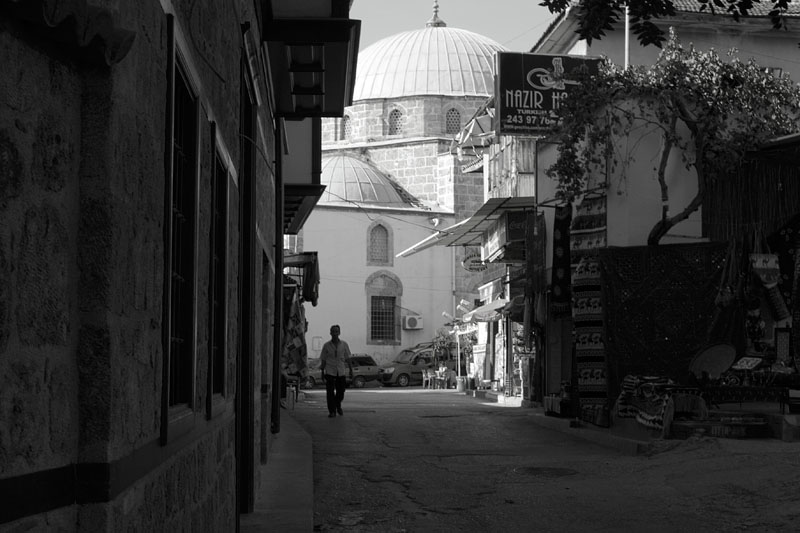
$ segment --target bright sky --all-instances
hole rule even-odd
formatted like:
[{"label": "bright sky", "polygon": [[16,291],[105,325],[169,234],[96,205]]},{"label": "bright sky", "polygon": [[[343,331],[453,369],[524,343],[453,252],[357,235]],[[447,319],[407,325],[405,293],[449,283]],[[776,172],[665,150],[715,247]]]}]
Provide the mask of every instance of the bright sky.
[{"label": "bright sky", "polygon": [[[535,43],[554,18],[547,9],[538,5],[540,0],[439,0],[439,16],[448,26],[471,31],[490,38],[512,51],[527,52]],[[401,32],[424,28],[433,13],[433,0],[354,0],[349,18],[361,20],[360,50],[365,48],[381,39]]]}]

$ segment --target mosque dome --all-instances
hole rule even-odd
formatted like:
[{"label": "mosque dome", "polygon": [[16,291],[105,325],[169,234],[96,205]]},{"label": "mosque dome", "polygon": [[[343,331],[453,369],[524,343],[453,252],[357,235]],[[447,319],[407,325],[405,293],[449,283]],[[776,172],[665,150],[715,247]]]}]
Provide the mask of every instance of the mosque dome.
[{"label": "mosque dome", "polygon": [[424,29],[402,32],[383,39],[364,49],[358,57],[353,101],[423,95],[464,96],[489,96],[493,94],[494,56],[497,51],[507,51],[504,47],[491,39],[466,30],[448,27],[438,16],[438,4],[434,2],[434,13]]},{"label": "mosque dome", "polygon": [[368,162],[353,156],[341,153],[322,157],[321,182],[326,188],[319,201],[320,204],[367,204],[386,207],[413,207],[417,202],[404,190],[383,172]]}]

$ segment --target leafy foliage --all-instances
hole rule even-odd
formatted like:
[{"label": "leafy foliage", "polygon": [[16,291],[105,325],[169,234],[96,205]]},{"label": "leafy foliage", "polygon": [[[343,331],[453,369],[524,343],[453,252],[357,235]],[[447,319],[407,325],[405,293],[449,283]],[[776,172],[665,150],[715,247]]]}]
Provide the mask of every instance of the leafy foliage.
[{"label": "leafy foliage", "polygon": [[[706,185],[736,171],[747,151],[771,138],[798,131],[800,115],[800,88],[788,78],[776,78],[752,60],[744,62],[735,57],[732,50],[725,59],[713,51],[703,52],[683,48],[675,36],[671,34],[654,66],[622,69],[605,60],[597,76],[580,79],[581,83],[559,110],[561,124],[553,131],[561,140],[558,158],[547,174],[558,181],[558,195],[569,200],[584,190],[589,173],[611,164],[612,169],[619,169],[635,157],[635,144],[629,153],[620,153],[620,138],[631,139],[635,129],[645,123],[659,132],[662,140],[660,162],[655,170],[665,206],[661,219],[650,233],[649,244],[656,244],[668,230],[700,207]],[[675,154],[679,155],[688,169],[693,169],[697,177],[698,191],[696,197],[681,211],[670,217],[667,205],[669,195],[665,173],[668,159]],[[680,134],[681,130],[690,132],[688,136]]]},{"label": "leafy foliage", "polygon": [[[624,15],[626,4],[629,9],[631,29],[641,44],[661,47],[667,38],[667,34],[653,21],[668,16],[673,16],[677,13],[672,0],[631,0],[627,1],[613,0],[578,0],[574,2],[567,0],[544,0],[539,4],[548,8],[551,13],[562,13],[571,5],[576,5],[579,19],[577,33],[590,44],[592,40],[602,38],[607,31],[611,31]],[[739,21],[741,17],[747,17],[756,4],[762,4],[761,0],[696,0],[701,12],[730,15],[734,20]],[[788,11],[790,0],[766,0],[762,3],[772,5],[768,15],[774,28],[779,29],[785,26],[785,15]]]}]

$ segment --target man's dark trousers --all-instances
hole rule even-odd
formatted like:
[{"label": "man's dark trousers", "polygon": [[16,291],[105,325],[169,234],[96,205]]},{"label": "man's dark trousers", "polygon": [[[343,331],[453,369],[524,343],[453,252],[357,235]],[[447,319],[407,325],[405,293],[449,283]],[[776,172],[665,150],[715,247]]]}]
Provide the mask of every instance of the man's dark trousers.
[{"label": "man's dark trousers", "polygon": [[336,413],[337,408],[341,408],[341,404],[343,400],[346,386],[346,376],[333,376],[325,374],[327,406],[329,413]]}]

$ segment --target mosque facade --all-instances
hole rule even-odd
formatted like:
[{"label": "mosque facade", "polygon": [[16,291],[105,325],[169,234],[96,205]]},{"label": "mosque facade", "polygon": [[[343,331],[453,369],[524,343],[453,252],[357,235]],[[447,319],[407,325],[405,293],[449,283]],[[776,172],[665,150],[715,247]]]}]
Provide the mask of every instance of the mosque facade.
[{"label": "mosque facade", "polygon": [[[464,30],[450,27],[441,19],[435,2],[433,15],[422,28],[391,35],[362,50],[358,58],[353,101],[342,117],[322,120],[322,184],[328,187],[298,237],[298,249],[318,251],[320,266],[319,306],[306,306],[308,358],[317,358],[332,324],[339,324],[353,352],[369,353],[379,361],[389,361],[403,348],[432,340],[447,321],[442,312],[454,315],[459,301],[475,302],[482,279],[479,273],[467,271],[461,264],[480,250],[434,246],[410,257],[395,257],[404,249],[472,215],[485,201],[483,173],[468,171],[452,149],[453,139],[493,93],[495,53],[506,49],[489,38]],[[398,192],[390,200],[372,192],[377,190]]]}]

